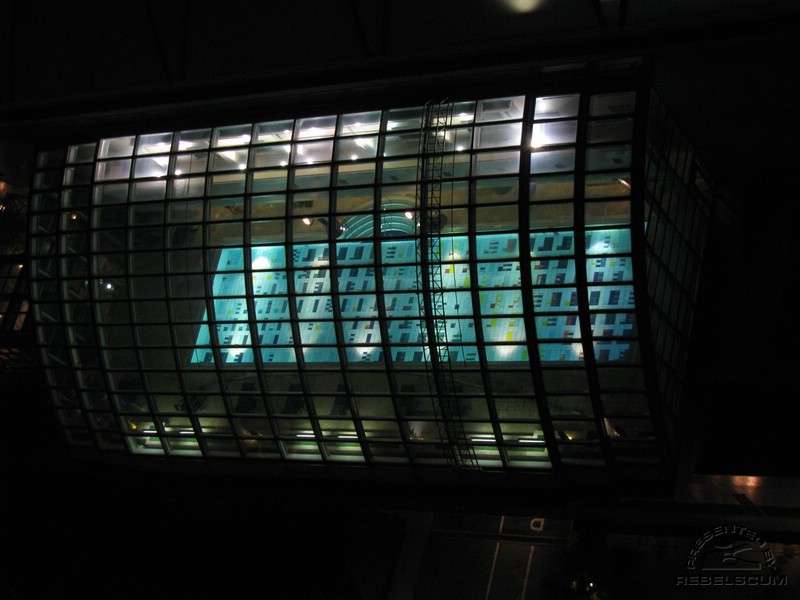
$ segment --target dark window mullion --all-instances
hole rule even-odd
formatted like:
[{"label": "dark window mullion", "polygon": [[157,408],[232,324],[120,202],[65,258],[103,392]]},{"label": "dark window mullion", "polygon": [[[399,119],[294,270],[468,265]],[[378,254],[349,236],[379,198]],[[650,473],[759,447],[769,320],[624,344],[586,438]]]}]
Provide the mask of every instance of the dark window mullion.
[{"label": "dark window mullion", "polygon": [[580,99],[575,159],[575,209],[574,213],[576,285],[578,291],[578,309],[584,359],[584,367],[586,371],[596,430],[598,434],[600,447],[607,466],[613,468],[615,461],[604,425],[604,413],[600,396],[600,389],[594,350],[588,293],[585,212],[586,152],[588,148],[587,139],[591,90],[585,87]]},{"label": "dark window mullion", "polygon": [[527,344],[540,423],[548,450],[549,460],[554,470],[559,470],[563,466],[550,413],[539,351],[539,341],[535,324],[536,316],[533,300],[534,285],[531,270],[531,261],[530,184],[531,144],[535,96],[528,95],[525,101],[519,181],[519,212],[520,234],[519,246],[520,258],[521,293]]}]

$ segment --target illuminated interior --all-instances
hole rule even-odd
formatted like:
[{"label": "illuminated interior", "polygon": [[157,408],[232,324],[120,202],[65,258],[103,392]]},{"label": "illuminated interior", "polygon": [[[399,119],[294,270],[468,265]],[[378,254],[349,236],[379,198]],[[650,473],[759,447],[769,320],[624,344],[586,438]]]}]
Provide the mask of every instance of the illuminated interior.
[{"label": "illuminated interior", "polygon": [[[61,423],[72,443],[134,454],[236,457],[264,460],[447,465],[453,448],[468,449],[472,467],[546,469],[568,465],[603,466],[615,461],[648,465],[662,461],[655,436],[640,342],[640,289],[632,235],[637,201],[633,163],[635,91],[464,100],[448,107],[436,157],[425,151],[425,107],[417,106],[115,137],[40,153],[32,201],[32,285],[40,345]],[[422,189],[435,188],[435,206],[421,204]],[[435,181],[421,175],[433,160],[441,169]]]}]

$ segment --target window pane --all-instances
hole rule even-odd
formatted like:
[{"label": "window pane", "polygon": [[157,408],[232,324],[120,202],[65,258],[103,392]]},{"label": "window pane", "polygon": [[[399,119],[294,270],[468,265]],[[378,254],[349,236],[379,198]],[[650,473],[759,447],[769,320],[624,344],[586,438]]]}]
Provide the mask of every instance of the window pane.
[{"label": "window pane", "polygon": [[537,148],[550,145],[559,144],[574,144],[576,140],[577,130],[577,121],[571,120],[569,121],[562,121],[535,123],[533,127],[531,143],[532,148]]},{"label": "window pane", "polygon": [[331,116],[321,117],[299,119],[296,124],[295,139],[310,139],[328,137],[333,137],[335,131],[336,119],[336,115]]},{"label": "window pane", "polygon": [[580,98],[579,94],[573,94],[571,95],[540,97],[536,98],[534,116],[534,120],[573,117],[578,116],[579,102]]},{"label": "window pane", "polygon": [[140,137],[137,147],[137,155],[155,154],[168,152],[171,148],[173,134],[171,133],[165,133],[145,135]]},{"label": "window pane", "polygon": [[476,122],[498,121],[520,119],[524,108],[524,96],[510,97],[477,101]]},{"label": "window pane", "polygon": [[558,150],[533,152],[531,155],[531,173],[535,174],[540,173],[570,171],[574,170],[575,158],[575,148],[567,148]]},{"label": "window pane", "polygon": [[591,98],[590,107],[590,115],[594,117],[597,116],[610,116],[624,114],[633,112],[635,108],[635,104],[636,94],[632,90],[631,92],[595,95]]},{"label": "window pane", "polygon": [[521,123],[509,123],[511,124],[484,126],[475,129],[475,148],[487,148],[520,145],[522,127]]},{"label": "window pane", "polygon": [[342,115],[340,119],[339,131],[341,136],[360,135],[378,132],[380,126],[381,114],[380,110],[372,112],[353,113]]},{"label": "window pane", "polygon": [[134,147],[135,136],[125,136],[127,137],[114,138],[101,140],[99,145],[98,158],[111,158],[132,156]]},{"label": "window pane", "polygon": [[291,140],[293,125],[293,120],[286,120],[280,121],[261,123],[255,125],[255,143],[268,143],[281,142]]}]

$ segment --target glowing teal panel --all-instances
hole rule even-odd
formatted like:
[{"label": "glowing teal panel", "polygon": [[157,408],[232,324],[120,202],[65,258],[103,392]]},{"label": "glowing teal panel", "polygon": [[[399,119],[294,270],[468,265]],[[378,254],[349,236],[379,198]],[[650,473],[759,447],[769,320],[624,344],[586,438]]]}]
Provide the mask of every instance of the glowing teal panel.
[{"label": "glowing teal panel", "polygon": [[382,262],[386,265],[401,263],[407,263],[414,264],[416,261],[416,242],[412,239],[405,240],[381,241]]},{"label": "glowing teal panel", "polygon": [[521,318],[492,318],[492,319],[482,319],[484,340],[487,342],[522,342],[526,341],[524,320]]},{"label": "glowing teal panel", "polygon": [[223,298],[214,300],[214,311],[216,320],[246,320],[248,315],[247,306],[245,298]]},{"label": "glowing teal panel", "polygon": [[472,298],[470,292],[462,291],[451,291],[443,293],[443,313],[448,316],[468,316],[473,314],[472,307]]},{"label": "glowing teal panel", "polygon": [[471,319],[447,319],[445,325],[446,337],[446,341],[450,343],[476,343],[475,322]]},{"label": "glowing teal panel", "polygon": [[242,249],[236,248],[230,248],[222,251],[222,255],[217,266],[217,271],[225,271],[230,270],[235,271],[244,269],[244,254]]},{"label": "glowing teal panel", "polygon": [[368,294],[366,295],[341,296],[340,301],[340,309],[342,317],[357,317],[364,318],[371,317],[378,318],[377,299],[374,294]]},{"label": "glowing teal panel", "polygon": [[579,342],[572,343],[540,343],[538,347],[541,362],[564,362],[573,363],[577,362],[582,363],[584,359],[583,345]]},{"label": "glowing teal panel", "polygon": [[283,348],[275,347],[261,348],[262,360],[265,364],[274,363],[295,363],[296,359],[294,349],[293,347],[287,347]]},{"label": "glowing teal panel", "polygon": [[232,345],[239,346],[248,344],[250,336],[249,325],[246,323],[220,323],[216,325],[217,337],[221,346],[230,346]]},{"label": "glowing teal panel", "polygon": [[419,315],[418,298],[416,293],[386,293],[384,299],[386,312],[388,317],[416,317]]},{"label": "glowing teal panel", "polygon": [[257,320],[273,320],[288,319],[290,314],[289,311],[289,304],[288,299],[284,296],[274,295],[276,296],[257,297],[254,301]]},{"label": "glowing teal panel", "polygon": [[470,288],[470,269],[468,264],[464,263],[455,263],[442,265],[441,274],[442,287],[447,289]]},{"label": "glowing teal panel", "polygon": [[326,267],[311,269],[302,269],[294,272],[294,282],[296,294],[328,294],[331,290],[331,281],[329,275],[329,269]]},{"label": "glowing teal panel", "polygon": [[536,258],[548,256],[574,255],[574,233],[570,231],[558,231],[556,232],[538,232],[530,235],[531,251],[531,258]]},{"label": "glowing teal panel", "polygon": [[[262,359],[269,363],[295,362],[287,272],[273,269],[284,267],[285,249],[276,245],[251,248],[256,331],[250,332],[245,281],[247,271],[232,271],[243,267],[244,253],[236,247],[220,250],[220,268],[212,282],[214,318],[220,321],[216,330],[224,362],[252,362],[252,348],[262,346]],[[503,258],[518,255],[517,236],[485,235],[476,240],[480,257],[497,256],[499,261],[478,263],[482,335],[490,345],[486,360],[521,360],[526,335],[522,314],[521,262]],[[341,331],[350,362],[373,362],[381,359],[378,299],[375,290],[374,245],[370,242],[349,241],[337,243],[339,310],[344,320]],[[339,341],[335,327],[328,243],[300,244],[292,246],[293,276],[296,293],[295,308],[302,321],[298,324],[306,362],[339,362],[335,347]],[[577,312],[577,289],[573,287],[539,287],[575,281],[574,260],[561,257],[574,251],[574,236],[568,232],[542,232],[531,237],[537,258],[530,265],[536,286],[532,291],[539,339],[577,339],[580,335],[577,315],[540,315],[543,313]],[[419,296],[416,292],[417,266],[401,263],[416,258],[415,240],[381,241],[382,253],[389,263],[382,268],[388,336],[393,362],[422,362]],[[466,363],[479,360],[476,347],[459,345],[477,343],[475,322],[469,318],[473,313],[469,264],[445,262],[442,269],[444,286],[450,278],[453,288],[445,289],[441,297],[445,319],[441,342],[451,344],[450,353]],[[591,309],[630,309],[635,305],[632,285],[593,285],[587,292]],[[593,257],[587,261],[588,273],[607,282],[631,277],[631,257]],[[593,316],[592,326],[596,336],[627,337],[635,334],[633,318],[628,312]],[[598,251],[618,250],[629,240],[629,230],[601,230],[586,235]],[[580,361],[579,344],[542,344],[539,354],[549,361]],[[609,361],[627,360],[630,353],[621,347],[601,347]],[[467,236],[445,238],[443,245],[467,254]],[[200,348],[192,354],[192,363],[213,361],[213,355]],[[205,324],[198,332],[197,346],[211,344],[208,328]]]},{"label": "glowing teal panel", "polygon": [[625,282],[633,280],[633,259],[629,256],[615,256],[611,257],[600,257],[587,259],[587,279],[590,283],[607,282]]},{"label": "glowing teal panel", "polygon": [[349,345],[354,344],[363,345],[376,344],[380,344],[381,340],[380,329],[376,319],[365,320],[343,321],[342,326],[343,339],[344,343]]},{"label": "glowing teal panel", "polygon": [[536,318],[536,334],[539,339],[580,339],[580,322],[577,314],[571,315],[550,315]]},{"label": "glowing teal panel", "polygon": [[470,257],[469,244],[469,238],[466,236],[453,236],[449,237],[444,237],[440,238],[440,243],[439,250],[441,258],[443,262],[466,260]]},{"label": "glowing teal panel", "polygon": [[635,313],[631,312],[626,312],[622,313],[595,313],[591,315],[592,334],[596,337],[630,337],[636,335],[636,322]]},{"label": "glowing teal panel", "polygon": [[422,342],[423,338],[421,328],[421,322],[419,318],[412,319],[393,319],[387,322],[387,326],[390,344],[417,344]]},{"label": "glowing teal panel", "polygon": [[301,342],[304,345],[334,345],[337,343],[335,327],[333,321],[313,321],[309,322],[301,322],[298,327],[300,332]]},{"label": "glowing teal panel", "polygon": [[345,352],[348,363],[362,363],[379,362],[383,360],[382,348],[374,346],[357,346],[345,348]]},{"label": "glowing teal panel", "polygon": [[375,263],[374,250],[374,244],[371,242],[354,242],[338,242],[336,245],[336,256],[337,264],[341,266],[350,265],[371,265]]},{"label": "glowing teal panel", "polygon": [[574,311],[578,310],[577,288],[545,288],[543,289],[534,289],[533,296],[534,310],[537,312],[553,312]]},{"label": "glowing teal panel", "polygon": [[[284,295],[288,292],[287,277],[285,272],[281,271],[272,271],[262,272],[253,272],[252,279],[253,291],[256,298],[264,296],[277,296]],[[245,290],[243,289],[236,293],[239,295],[245,295]]]},{"label": "glowing teal panel", "polygon": [[521,290],[501,290],[494,292],[488,291],[479,293],[480,307],[480,313],[485,316],[496,315],[510,315],[521,314],[523,310]]},{"label": "glowing teal panel", "polygon": [[214,277],[212,292],[214,296],[239,296],[243,295],[245,290],[244,277],[244,273],[226,273],[224,272]]},{"label": "glowing teal panel", "polygon": [[333,318],[333,303],[330,296],[320,295],[315,295],[311,296],[297,296],[295,305],[298,317],[302,319],[309,318]]},{"label": "glowing teal panel", "polygon": [[595,358],[598,363],[610,362],[639,363],[639,349],[638,342],[634,341],[595,341],[594,346]]},{"label": "glowing teal panel", "polygon": [[590,309],[605,309],[609,308],[618,309],[630,309],[635,307],[635,302],[634,289],[632,285],[608,285],[604,286],[588,286],[589,304]]},{"label": "glowing teal panel", "polygon": [[295,267],[313,267],[328,266],[330,257],[329,252],[329,245],[326,243],[318,244],[297,244],[292,247],[292,265]]},{"label": "glowing teal panel", "polygon": [[[261,247],[255,247],[251,248],[252,266],[253,270],[266,269],[281,269],[286,267],[286,255],[284,246],[265,246]],[[223,256],[228,252],[236,250],[232,248],[223,250]],[[222,262],[223,258],[222,256],[219,261]]]},{"label": "glowing teal panel", "polygon": [[222,358],[222,363],[236,363],[245,364],[254,362],[254,357],[253,350],[249,348],[228,348],[226,349],[221,349],[220,353]]},{"label": "glowing teal panel", "polygon": [[293,344],[294,340],[290,322],[274,321],[268,322],[261,322],[257,324],[258,344],[267,346],[274,345],[286,345]]},{"label": "glowing teal panel", "polygon": [[531,268],[532,282],[534,286],[575,284],[575,263],[574,259],[557,258],[552,259],[531,260]]},{"label": "glowing teal panel", "polygon": [[337,347],[303,347],[302,350],[304,360],[308,363],[339,363],[339,357]]},{"label": "glowing teal panel", "polygon": [[518,261],[507,261],[509,262],[485,263],[479,263],[478,268],[478,287],[483,289],[487,288],[508,287],[520,287],[520,265]]},{"label": "glowing teal panel", "polygon": [[528,351],[526,346],[520,345],[505,345],[491,346],[487,345],[485,349],[487,361],[492,362],[520,362],[528,360]]},{"label": "glowing teal panel", "polygon": [[340,292],[346,293],[353,292],[360,292],[375,291],[375,271],[374,267],[349,267],[337,269],[338,287]]},{"label": "glowing teal panel", "polygon": [[383,287],[386,292],[414,290],[417,286],[417,270],[415,265],[397,266],[392,265],[383,267]]},{"label": "glowing teal panel", "polygon": [[504,235],[491,234],[485,235],[477,235],[476,239],[477,259],[500,259],[515,258],[519,257],[519,251],[518,234],[514,233],[509,233]]},{"label": "glowing teal panel", "polygon": [[585,242],[587,255],[601,255],[606,254],[631,253],[631,238],[629,229],[614,229],[612,230],[595,230],[586,232]]}]

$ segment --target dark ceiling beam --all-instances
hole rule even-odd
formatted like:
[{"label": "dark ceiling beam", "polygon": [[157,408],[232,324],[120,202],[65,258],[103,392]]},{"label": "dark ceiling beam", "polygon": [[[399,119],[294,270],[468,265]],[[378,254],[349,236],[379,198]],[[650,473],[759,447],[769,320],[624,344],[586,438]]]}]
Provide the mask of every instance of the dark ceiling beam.
[{"label": "dark ceiling beam", "polygon": [[627,15],[629,7],[629,0],[619,0],[619,7],[618,22],[620,26],[626,25]]},{"label": "dark ceiling beam", "polygon": [[603,9],[601,5],[600,0],[589,0],[590,3],[598,19],[599,24],[601,28],[606,28],[608,25]]},{"label": "dark ceiling beam", "polygon": [[174,78],[170,68],[163,39],[159,32],[158,20],[156,18],[150,0],[143,0],[144,5],[150,30],[153,36],[158,57],[166,77],[167,82],[174,83]]},{"label": "dark ceiling beam", "polygon": [[363,21],[361,17],[358,5],[358,0],[349,0],[349,4],[354,21],[357,35],[363,52],[366,58],[370,58],[373,56]]}]

